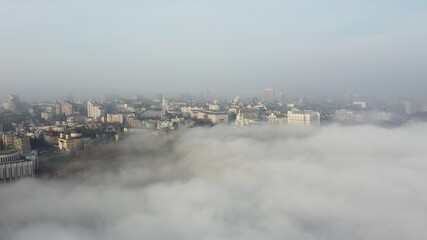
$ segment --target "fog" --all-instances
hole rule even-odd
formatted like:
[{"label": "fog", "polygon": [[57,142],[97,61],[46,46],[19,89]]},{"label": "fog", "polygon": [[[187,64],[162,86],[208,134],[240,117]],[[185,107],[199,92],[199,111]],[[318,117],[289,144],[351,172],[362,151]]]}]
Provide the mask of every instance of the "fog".
[{"label": "fog", "polygon": [[108,157],[93,161],[92,167],[68,179],[54,180],[30,179],[0,186],[0,238],[13,240],[26,239],[260,239],[376,239],[424,239],[427,226],[427,161],[427,150],[425,146],[426,124],[413,124],[401,128],[387,129],[371,126],[356,126],[346,127],[334,125],[320,128],[259,126],[248,128],[220,127],[183,130],[167,137],[159,138],[146,133],[137,134],[107,149]]}]

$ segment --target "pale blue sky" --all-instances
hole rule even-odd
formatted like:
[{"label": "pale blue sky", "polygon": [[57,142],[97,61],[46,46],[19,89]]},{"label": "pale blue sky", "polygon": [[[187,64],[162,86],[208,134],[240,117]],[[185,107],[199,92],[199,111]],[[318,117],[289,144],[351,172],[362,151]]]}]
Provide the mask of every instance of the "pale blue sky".
[{"label": "pale blue sky", "polygon": [[197,93],[206,89],[218,95],[259,95],[264,87],[272,87],[289,95],[332,94],[342,92],[378,93],[387,95],[396,94],[422,96],[427,88],[427,1],[384,0],[332,1],[309,0],[289,1],[284,0],[186,1],[124,1],[87,1],[80,0],[68,1],[0,0],[0,96],[3,101],[8,92],[18,94],[24,99],[63,98],[67,90],[80,97],[101,95],[107,92],[115,92],[125,95],[139,94],[152,95],[159,93],[174,94],[182,92]]}]

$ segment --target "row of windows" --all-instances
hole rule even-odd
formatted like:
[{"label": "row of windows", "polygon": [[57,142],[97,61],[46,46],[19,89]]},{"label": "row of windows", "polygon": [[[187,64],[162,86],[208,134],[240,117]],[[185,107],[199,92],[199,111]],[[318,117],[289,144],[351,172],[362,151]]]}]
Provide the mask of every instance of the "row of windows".
[{"label": "row of windows", "polygon": [[19,159],[21,157],[18,155],[14,155],[10,156],[4,156],[0,157],[0,161],[1,163],[6,162],[15,161]]},{"label": "row of windows", "polygon": [[11,180],[22,177],[28,177],[33,176],[33,167],[32,162],[22,162],[24,163],[4,164],[0,167],[0,180],[7,181],[7,180]]}]

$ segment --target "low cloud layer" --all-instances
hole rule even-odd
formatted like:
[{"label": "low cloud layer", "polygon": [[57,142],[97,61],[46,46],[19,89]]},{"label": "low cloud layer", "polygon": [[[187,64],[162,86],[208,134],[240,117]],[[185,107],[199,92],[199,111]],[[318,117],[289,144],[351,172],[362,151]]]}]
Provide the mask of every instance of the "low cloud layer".
[{"label": "low cloud layer", "polygon": [[356,126],[350,127],[330,126],[322,128],[291,128],[260,126],[251,128],[218,127],[207,129],[194,129],[182,131],[171,137],[159,138],[141,134],[130,138],[109,150],[108,160],[95,161],[91,169],[71,179],[44,181],[33,179],[0,186],[0,238],[13,240],[28,239],[59,239],[64,240],[87,239],[316,239],[345,239],[424,239],[427,225],[427,152],[425,137],[427,125],[418,124],[394,129],[384,129],[372,126]]}]

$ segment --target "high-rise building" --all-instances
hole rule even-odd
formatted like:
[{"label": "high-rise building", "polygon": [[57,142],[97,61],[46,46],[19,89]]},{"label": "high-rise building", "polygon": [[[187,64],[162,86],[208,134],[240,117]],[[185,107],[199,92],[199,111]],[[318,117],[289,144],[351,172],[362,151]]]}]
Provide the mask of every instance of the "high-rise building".
[{"label": "high-rise building", "polygon": [[61,104],[59,103],[55,103],[54,109],[54,113],[53,111],[55,117],[57,117],[61,116],[62,112],[61,109]]},{"label": "high-rise building", "polygon": [[17,111],[21,110],[21,104],[19,96],[15,95],[9,95],[8,98],[7,102],[4,104],[4,108],[11,111]]},{"label": "high-rise building", "polygon": [[405,113],[409,115],[411,115],[413,113],[412,108],[412,102],[408,101],[404,101],[403,105],[404,107]]},{"label": "high-rise building", "polygon": [[75,107],[73,103],[68,101],[65,101],[61,103],[61,115],[69,116],[73,114],[75,110]]},{"label": "high-rise building", "polygon": [[162,108],[161,117],[165,117],[167,113],[168,109],[168,102],[165,96],[163,96],[162,99]]},{"label": "high-rise building", "polygon": [[266,103],[274,103],[274,90],[271,88],[267,88],[263,90],[263,101]]},{"label": "high-rise building", "polygon": [[100,106],[95,102],[91,100],[87,102],[87,116],[91,118],[98,118],[104,115],[105,115],[105,113],[104,108]]}]

